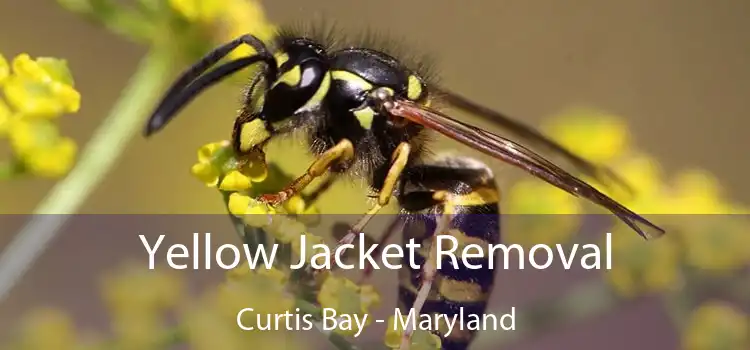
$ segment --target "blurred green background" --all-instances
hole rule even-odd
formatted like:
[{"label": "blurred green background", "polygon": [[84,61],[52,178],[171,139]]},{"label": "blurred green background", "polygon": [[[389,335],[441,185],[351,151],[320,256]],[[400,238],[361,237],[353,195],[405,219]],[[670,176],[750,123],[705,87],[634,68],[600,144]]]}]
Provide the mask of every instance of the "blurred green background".
[{"label": "blurred green background", "polygon": [[[701,168],[717,176],[729,201],[750,204],[749,164],[746,160],[749,100],[750,82],[750,43],[748,39],[750,2],[740,0],[708,1],[645,0],[625,1],[524,1],[464,2],[440,0],[380,1],[262,1],[268,20],[279,25],[319,17],[331,18],[345,33],[373,29],[414,44],[414,50],[434,56],[443,85],[534,126],[574,106],[598,108],[626,120],[638,149],[655,157],[667,174],[686,168]],[[235,80],[211,90],[187,108],[173,124],[151,140],[136,136],[103,182],[84,203],[78,212],[94,214],[189,214],[225,212],[215,191],[202,187],[188,171],[195,160],[195,150],[203,144],[228,138],[243,84]],[[51,1],[0,1],[0,51],[9,61],[19,53],[66,58],[82,97],[80,113],[60,118],[61,132],[75,139],[82,149],[120,94],[147,48],[86,21]],[[55,180],[18,179],[0,183],[0,213],[29,214],[55,184]],[[353,184],[338,184],[319,205],[323,213],[359,213],[366,209],[365,198],[353,196]],[[310,159],[301,147],[288,152],[289,142],[280,142],[268,151],[269,157],[294,174],[304,170]],[[39,284],[27,285],[24,291],[39,289],[39,293],[14,293],[12,312],[3,312],[0,323],[10,325],[18,312],[49,297]],[[495,166],[501,186],[508,187],[519,173],[500,164]],[[34,282],[56,272],[33,268],[28,278]],[[440,140],[436,148],[467,150],[450,141]],[[47,254],[63,259],[67,254],[80,254],[53,248]],[[93,258],[86,274],[96,274],[102,269]],[[0,244],[9,242],[14,231],[3,229]],[[105,254],[119,248],[117,244],[96,248]],[[347,206],[342,208],[334,199],[347,196]]]}]

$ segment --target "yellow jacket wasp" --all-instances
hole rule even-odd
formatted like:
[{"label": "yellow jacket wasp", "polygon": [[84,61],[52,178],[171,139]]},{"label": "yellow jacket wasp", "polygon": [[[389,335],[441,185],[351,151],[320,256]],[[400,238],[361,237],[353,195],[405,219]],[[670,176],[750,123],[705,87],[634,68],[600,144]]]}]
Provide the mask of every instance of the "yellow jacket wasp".
[{"label": "yellow jacket wasp", "polygon": [[[395,196],[404,213],[420,215],[436,230],[422,239],[434,239],[437,235],[456,234],[492,243],[500,241],[498,201],[500,196],[488,167],[478,161],[463,157],[426,158],[424,148],[427,131],[434,131],[519,168],[575,196],[580,196],[607,209],[646,239],[663,235],[663,230],[538,154],[515,142],[452,118],[431,105],[441,103],[491,120],[520,137],[565,157],[583,173],[598,180],[619,180],[612,172],[589,163],[533,129],[434,84],[425,70],[405,63],[383,50],[368,45],[338,46],[320,32],[302,32],[284,29],[280,31],[272,44],[268,46],[252,35],[244,35],[213,50],[182,74],[167,92],[146,125],[145,136],[151,135],[161,129],[187,104],[205,89],[240,70],[257,63],[263,63],[263,68],[251,83],[233,128],[232,141],[237,155],[259,152],[274,137],[301,131],[307,135],[310,152],[317,157],[307,171],[280,192],[261,196],[260,200],[276,205],[299,193],[315,179],[329,172],[365,178],[377,197],[376,203],[339,244],[350,243],[372,217]],[[404,271],[399,296],[401,307],[427,312],[455,313],[458,306],[466,306],[475,314],[483,313],[494,279],[490,270],[470,270],[475,277],[468,277],[457,268],[452,275],[442,272],[439,282],[433,287],[436,274],[434,244],[432,252],[423,257],[426,262],[419,278],[419,271]],[[255,49],[256,54],[223,63],[213,70],[208,70],[241,44]],[[444,340],[443,349],[466,349],[474,334],[457,334]],[[468,214],[483,214],[491,218],[479,227],[464,226]],[[401,350],[408,349],[411,330],[406,329]],[[445,214],[438,220],[422,214]]]}]

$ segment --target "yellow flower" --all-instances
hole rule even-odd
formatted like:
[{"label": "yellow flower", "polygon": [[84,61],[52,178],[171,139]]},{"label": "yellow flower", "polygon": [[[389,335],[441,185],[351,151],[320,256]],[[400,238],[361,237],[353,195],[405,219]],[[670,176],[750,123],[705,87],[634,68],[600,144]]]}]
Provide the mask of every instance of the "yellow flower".
[{"label": "yellow flower", "polygon": [[216,19],[222,12],[226,5],[226,1],[218,0],[169,0],[169,3],[172,8],[187,19],[191,21],[202,22],[210,22]]},{"label": "yellow flower", "polygon": [[[410,349],[417,350],[440,350],[442,345],[440,337],[435,334],[424,330],[418,329],[413,332],[411,338],[411,344]],[[394,316],[389,317],[385,337],[385,344],[388,348],[395,349],[399,349],[405,329],[402,325],[403,320],[400,322],[396,323]]]},{"label": "yellow flower", "polygon": [[612,170],[624,179],[634,192],[633,194],[625,192],[623,188],[614,184],[610,186],[599,188],[602,192],[609,195],[636,212],[643,214],[650,214],[665,213],[669,207],[664,194],[665,183],[662,170],[658,162],[654,158],[649,155],[641,153],[633,153],[628,155],[618,162],[613,163]]},{"label": "yellow flower", "polygon": [[65,61],[51,58],[39,58],[35,61],[26,54],[21,54],[15,58],[12,64],[14,74],[7,78],[3,85],[6,98],[10,104],[20,113],[28,116],[52,118],[67,113],[73,113],[79,111],[81,98],[80,94],[73,86],[73,81]]},{"label": "yellow flower", "polygon": [[155,348],[162,339],[163,332],[166,327],[163,317],[161,314],[141,309],[133,309],[131,310],[123,310],[113,315],[111,323],[113,332],[121,348],[131,350],[150,348]]},{"label": "yellow flower", "polygon": [[55,125],[48,121],[40,119],[36,120],[20,119],[12,121],[9,132],[11,146],[18,157],[24,164],[27,170],[37,175],[45,177],[58,177],[66,174],[72,168],[77,152],[77,146],[72,139],[60,136]]},{"label": "yellow flower", "polygon": [[10,70],[9,65],[5,57],[1,54],[0,55],[0,85],[2,85],[7,77],[10,75]]},{"label": "yellow flower", "polygon": [[7,136],[13,151],[13,162],[19,165],[19,171],[43,177],[59,177],[65,175],[72,168],[77,152],[77,146],[73,140],[60,135],[57,126],[49,120],[62,114],[77,112],[80,107],[80,95],[73,87],[73,79],[64,60],[43,57],[34,60],[27,54],[19,54],[12,62],[12,72],[5,58],[0,55],[0,82],[6,99],[0,99],[0,136]]},{"label": "yellow flower", "polygon": [[[258,327],[266,327],[266,318],[271,317],[271,323],[279,315],[291,310],[294,304],[294,298],[285,291],[288,275],[284,272],[274,268],[267,269],[263,267],[253,271],[245,267],[235,269],[227,273],[227,281],[205,293],[200,303],[192,305],[184,317],[184,327],[190,348],[201,349],[244,349],[249,346],[261,348],[275,348],[279,340],[289,344],[287,331],[259,330]],[[255,330],[245,330],[238,328],[237,319],[239,311],[243,310],[240,320],[243,327],[252,326]],[[258,318],[264,323],[257,324]]]},{"label": "yellow flower", "polygon": [[586,159],[596,163],[607,163],[623,154],[630,146],[630,137],[628,127],[622,119],[609,113],[585,108],[574,108],[552,118],[543,128],[548,134],[570,150]]},{"label": "yellow flower", "polygon": [[711,301],[703,304],[694,311],[683,335],[684,350],[744,350],[750,348],[750,335],[748,331],[750,328],[750,322],[746,314],[729,305],[719,301]]},{"label": "yellow flower", "polygon": [[[322,245],[326,245],[322,237],[315,235],[311,233],[305,233],[305,245],[303,248],[301,245],[301,240],[299,239],[292,240],[292,250],[297,256],[301,256],[303,250],[308,263],[310,263],[313,256],[322,252],[323,252]],[[318,246],[318,249],[313,247]]]},{"label": "yellow flower", "polygon": [[151,313],[177,305],[183,298],[184,287],[183,282],[169,267],[157,267],[153,270],[144,269],[142,265],[125,265],[103,279],[103,296],[110,310],[115,314],[131,314],[136,311]]},{"label": "yellow flower", "polygon": [[286,213],[294,215],[295,219],[301,223],[308,226],[313,226],[319,224],[321,219],[320,214],[317,207],[308,205],[301,195],[295,195],[285,202],[283,203],[283,207]]},{"label": "yellow flower", "polygon": [[[214,187],[218,186],[222,191],[243,191],[251,188],[253,182],[261,182],[266,179],[267,173],[266,166],[262,154],[251,154],[244,157],[240,160],[235,158],[231,146],[231,144],[227,141],[209,143],[200,147],[197,153],[198,162],[191,167],[191,173],[202,182],[209,187]],[[217,182],[222,178],[221,185]]]},{"label": "yellow flower", "polygon": [[228,207],[230,213],[236,216],[241,216],[245,215],[249,208],[251,204],[252,199],[248,196],[237,193],[233,193],[229,196]]},{"label": "yellow flower", "polygon": [[209,187],[213,187],[217,186],[219,177],[222,175],[222,167],[224,162],[226,162],[226,155],[229,151],[230,146],[229,142],[211,142],[200,147],[197,152],[198,162],[191,167],[191,173],[204,183]]},{"label": "yellow flower", "polygon": [[[366,314],[380,303],[380,297],[372,286],[358,286],[347,278],[330,275],[323,283],[318,294],[318,301],[323,308],[331,308],[342,314],[352,314],[361,315]],[[347,335],[353,335],[357,330],[349,330],[336,329],[337,332]]]},{"label": "yellow flower", "polygon": [[232,324],[226,315],[221,314],[218,310],[207,305],[201,305],[188,311],[183,317],[183,326],[185,330],[186,338],[187,343],[191,349],[202,350],[224,349],[229,350],[239,350],[246,347],[246,341],[236,324]]},{"label": "yellow flower", "polygon": [[13,117],[13,113],[4,101],[0,98],[0,136],[5,136],[10,126]]},{"label": "yellow flower", "polygon": [[[263,7],[258,1],[234,0],[225,0],[220,21],[223,27],[220,33],[220,41],[224,41],[233,39],[245,34],[250,33],[256,36],[263,41],[269,41],[276,32],[276,27],[267,20]],[[245,44],[230,52],[230,58],[238,58],[253,54],[255,52]]]},{"label": "yellow flower", "polygon": [[246,277],[251,271],[250,269],[244,266],[240,266],[229,270],[226,272],[226,276],[227,280],[232,281],[237,281],[242,279]]},{"label": "yellow flower", "polygon": [[26,157],[25,162],[27,169],[38,176],[47,177],[59,177],[68,173],[74,164],[77,152],[77,146],[73,140],[69,138],[61,138],[57,144],[53,147],[40,149]]},{"label": "yellow flower", "polygon": [[642,293],[661,292],[676,287],[681,278],[679,268],[680,258],[678,249],[671,237],[665,236],[656,240],[646,241],[623,224],[618,223],[612,233],[612,269],[605,272],[605,277],[615,291],[626,297],[632,297]]},{"label": "yellow flower", "polygon": [[304,213],[306,208],[306,204],[304,200],[299,195],[295,195],[285,202],[283,204],[285,211],[291,214],[299,214]]},{"label": "yellow flower", "polygon": [[534,179],[518,181],[507,193],[507,201],[506,212],[510,214],[504,228],[504,235],[509,242],[522,245],[549,244],[563,243],[568,241],[575,235],[580,221],[581,205],[580,200],[566,192],[544,182]]},{"label": "yellow flower", "polygon": [[306,228],[304,224],[290,217],[283,215],[276,215],[271,219],[271,224],[267,227],[267,231],[270,232],[279,243],[290,243],[294,241],[299,241],[300,235],[305,234]]},{"label": "yellow flower", "polygon": [[281,270],[274,268],[261,268],[255,271],[257,272],[259,278],[265,279],[271,283],[283,287],[288,281],[288,275]]},{"label": "yellow flower", "polygon": [[731,211],[729,205],[723,201],[722,194],[723,190],[714,176],[701,170],[690,170],[680,173],[674,181],[673,189],[674,193],[672,200],[672,214],[726,214]]},{"label": "yellow flower", "polygon": [[256,315],[269,315],[282,314],[292,308],[294,304],[294,298],[285,291],[287,276],[282,272],[273,268],[269,269],[262,267],[241,277],[226,282],[219,287],[212,299],[214,304],[225,315],[229,317],[236,317],[238,311],[244,308],[254,308],[253,312],[243,314],[244,323],[250,325],[254,320]]},{"label": "yellow flower", "polygon": [[242,191],[247,189],[251,187],[251,179],[240,172],[236,170],[232,170],[224,176],[219,187],[220,190],[227,191]]},{"label": "yellow flower", "polygon": [[273,223],[272,215],[276,213],[275,209],[254,199],[247,195],[236,192],[231,194],[230,194],[227,206],[230,213],[235,216],[242,218],[244,223],[252,227],[258,227],[263,228],[268,226]]},{"label": "yellow flower", "polygon": [[214,187],[217,185],[219,177],[219,171],[213,166],[209,163],[195,163],[191,168],[191,173],[202,182],[206,184],[206,186],[210,187]]},{"label": "yellow flower", "polygon": [[69,316],[59,310],[53,309],[39,309],[26,316],[23,322],[21,341],[23,345],[22,349],[33,349],[37,350],[48,349],[74,349],[77,344],[77,339],[75,327]]},{"label": "yellow flower", "polygon": [[517,182],[510,190],[507,195],[508,212],[512,214],[566,214],[564,215],[579,214],[581,211],[580,201],[568,193],[540,180],[532,179],[526,179]]},{"label": "yellow flower", "polygon": [[744,267],[750,259],[750,224],[743,216],[723,215],[697,215],[683,218],[681,230],[677,231],[685,249],[685,259],[690,266],[700,269],[713,272],[730,272]]},{"label": "yellow flower", "polygon": [[221,150],[230,147],[230,142],[225,140],[225,141],[216,142],[212,142],[204,145],[199,148],[197,152],[197,158],[200,163],[208,163],[212,162],[215,156],[218,155]]}]

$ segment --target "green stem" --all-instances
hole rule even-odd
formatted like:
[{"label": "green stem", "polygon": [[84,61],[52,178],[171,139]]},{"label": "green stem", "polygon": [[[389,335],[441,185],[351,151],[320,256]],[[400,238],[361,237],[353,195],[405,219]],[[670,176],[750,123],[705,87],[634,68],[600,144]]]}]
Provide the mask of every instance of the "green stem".
[{"label": "green stem", "polygon": [[144,57],[137,70],[108,116],[95,132],[83,151],[75,167],[67,176],[57,184],[35,210],[33,218],[15,237],[0,256],[0,299],[4,298],[16,283],[56,235],[67,220],[69,215],[77,212],[79,208],[103,180],[124,151],[129,142],[140,129],[146,115],[170,77],[173,66],[172,53],[153,50]]}]

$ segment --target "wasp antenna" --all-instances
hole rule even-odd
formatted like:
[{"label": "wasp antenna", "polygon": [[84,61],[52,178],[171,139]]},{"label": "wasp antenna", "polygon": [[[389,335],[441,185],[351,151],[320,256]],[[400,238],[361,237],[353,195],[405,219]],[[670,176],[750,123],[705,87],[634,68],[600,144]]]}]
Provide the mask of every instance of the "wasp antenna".
[{"label": "wasp antenna", "polygon": [[[652,223],[646,219],[638,215],[634,214],[629,216],[621,213],[615,213],[615,215],[621,219],[625,223],[634,230],[642,237],[647,240],[650,240],[658,238],[664,235],[666,231],[660,227]],[[635,222],[635,220],[648,227],[643,228]]]},{"label": "wasp antenna", "polygon": [[197,79],[192,83],[161,105],[148,121],[144,133],[148,136],[159,130],[181,110],[204,90],[210,87],[238,71],[252,64],[262,60],[264,58],[257,56],[244,57],[224,64]]},{"label": "wasp antenna", "polygon": [[[276,60],[262,41],[255,36],[247,34],[239,37],[214,49],[182,73],[178,79],[172,84],[150,117],[144,130],[144,136],[148,137],[163,128],[185,104],[191,101],[199,92],[241,69],[255,62],[262,61],[266,62],[266,78],[272,80],[277,74]],[[229,62],[214,70],[205,77],[197,80],[205,71],[225,57],[232,51],[242,44],[252,47],[257,54]]]}]

